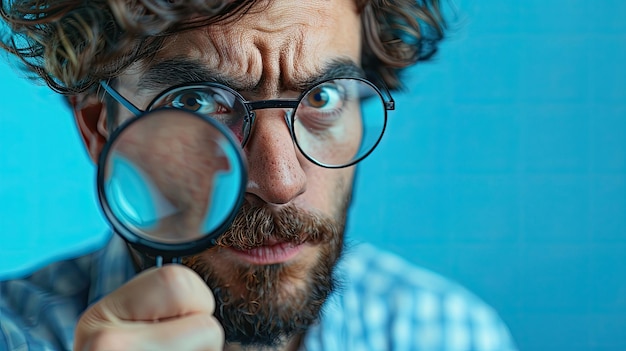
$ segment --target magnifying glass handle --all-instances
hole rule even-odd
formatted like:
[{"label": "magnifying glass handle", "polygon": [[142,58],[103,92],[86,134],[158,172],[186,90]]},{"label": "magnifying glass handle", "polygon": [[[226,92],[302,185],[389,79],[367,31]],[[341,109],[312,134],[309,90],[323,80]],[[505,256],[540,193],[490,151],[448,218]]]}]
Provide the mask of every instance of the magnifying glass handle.
[{"label": "magnifying glass handle", "polygon": [[156,256],[155,262],[155,266],[158,267],[162,267],[164,263],[165,264],[170,263],[174,263],[181,264],[182,262],[182,258],[180,257],[170,257]]}]

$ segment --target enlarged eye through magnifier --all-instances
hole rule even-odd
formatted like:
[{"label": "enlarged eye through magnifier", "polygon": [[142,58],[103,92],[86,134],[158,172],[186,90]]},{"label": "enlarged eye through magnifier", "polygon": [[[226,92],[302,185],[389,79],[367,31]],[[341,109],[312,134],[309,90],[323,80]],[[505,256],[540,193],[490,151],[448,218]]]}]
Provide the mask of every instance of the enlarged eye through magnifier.
[{"label": "enlarged eye through magnifier", "polygon": [[183,256],[195,254],[215,245],[218,237],[226,231],[240,208],[243,200],[247,178],[247,170],[240,144],[226,127],[213,119],[195,113],[173,108],[162,108],[142,114],[128,121],[115,131],[101,153],[98,165],[97,184],[100,203],[104,213],[115,231],[132,247],[142,253],[154,257],[157,265],[170,262],[179,262]]}]

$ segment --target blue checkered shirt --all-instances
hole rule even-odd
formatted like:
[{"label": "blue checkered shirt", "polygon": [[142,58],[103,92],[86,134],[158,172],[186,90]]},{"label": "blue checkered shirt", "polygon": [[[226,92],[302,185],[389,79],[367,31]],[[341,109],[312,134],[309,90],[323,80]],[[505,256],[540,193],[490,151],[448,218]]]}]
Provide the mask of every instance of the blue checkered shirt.
[{"label": "blue checkered shirt", "polygon": [[[431,272],[413,266],[393,255],[382,252],[369,245],[361,244],[350,247],[339,264],[337,272],[343,287],[330,297],[325,306],[321,320],[307,332],[302,349],[310,351],[325,350],[450,350],[479,350],[486,351],[515,349],[508,330],[494,311],[465,289]],[[133,277],[135,273],[124,243],[114,235],[109,244],[98,252],[72,260],[57,262],[24,279],[0,282],[0,350],[71,350],[73,346],[73,332],[79,315],[90,304],[114,290]]]}]

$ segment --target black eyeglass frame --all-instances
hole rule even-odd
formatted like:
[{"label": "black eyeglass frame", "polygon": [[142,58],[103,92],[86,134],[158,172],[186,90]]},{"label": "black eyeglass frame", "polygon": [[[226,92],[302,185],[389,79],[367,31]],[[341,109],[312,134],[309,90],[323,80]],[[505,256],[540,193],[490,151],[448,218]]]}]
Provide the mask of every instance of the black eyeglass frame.
[{"label": "black eyeglass frame", "polygon": [[[366,79],[357,77],[336,77],[317,82],[302,92],[297,99],[274,99],[253,101],[249,101],[243,97],[240,93],[226,85],[215,82],[198,82],[186,83],[170,87],[165,90],[152,99],[145,110],[140,109],[114,89],[104,80],[100,81],[100,84],[107,93],[128,110],[136,116],[123,123],[129,123],[143,114],[152,111],[154,103],[164,96],[178,89],[196,86],[216,87],[227,91],[240,100],[246,110],[246,116],[243,116],[244,129],[250,129],[244,132],[244,137],[241,141],[241,148],[244,148],[252,132],[252,128],[256,117],[255,110],[270,109],[291,109],[292,113],[285,113],[285,121],[288,127],[292,140],[307,160],[323,168],[336,169],[345,168],[353,165],[361,161],[371,154],[380,142],[386,128],[388,114],[387,112],[395,109],[395,102],[388,89],[384,84],[381,84],[382,90],[376,85]],[[293,126],[295,120],[297,108],[305,96],[315,88],[328,82],[337,80],[354,80],[359,81],[368,85],[375,91],[380,99],[383,103],[384,111],[384,117],[383,126],[378,138],[369,151],[360,157],[355,159],[348,163],[343,165],[331,165],[323,163],[309,156],[301,147],[297,140]]]}]

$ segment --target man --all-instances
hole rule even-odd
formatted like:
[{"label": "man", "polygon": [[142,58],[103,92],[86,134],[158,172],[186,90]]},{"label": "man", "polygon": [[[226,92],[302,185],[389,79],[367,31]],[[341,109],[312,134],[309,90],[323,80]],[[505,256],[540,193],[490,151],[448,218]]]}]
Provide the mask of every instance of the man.
[{"label": "man", "polygon": [[[342,259],[343,230],[356,164],[376,146],[378,138],[364,151],[357,146],[369,137],[363,110],[350,104],[363,98],[351,96],[350,84],[378,93],[386,110],[394,107],[384,95],[384,84],[397,89],[399,70],[431,55],[442,28],[437,2],[337,0],[211,1],[48,1],[2,1],[4,19],[12,26],[15,41],[5,40],[4,47],[20,57],[54,89],[68,95],[85,144],[94,162],[118,127],[140,112],[165,106],[199,111],[213,118],[237,110],[216,102],[215,93],[205,94],[208,86],[232,94],[234,103],[251,107],[255,101],[297,100],[297,108],[257,107],[250,128],[231,128],[245,151],[249,172],[244,205],[238,217],[213,248],[184,259],[183,264],[154,268],[150,258],[115,238],[100,253],[56,264],[24,280],[2,283],[0,306],[0,346],[11,349],[137,350],[258,350],[508,350],[514,348],[507,331],[494,312],[462,288],[367,246],[350,247]],[[249,111],[236,114],[235,124],[253,114]]]}]

